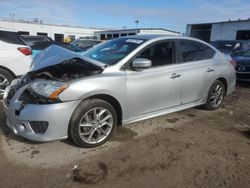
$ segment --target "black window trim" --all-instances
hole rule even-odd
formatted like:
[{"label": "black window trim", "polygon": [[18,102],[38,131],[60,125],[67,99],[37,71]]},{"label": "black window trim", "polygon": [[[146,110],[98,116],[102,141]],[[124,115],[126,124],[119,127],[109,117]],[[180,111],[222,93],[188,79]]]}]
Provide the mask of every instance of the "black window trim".
[{"label": "black window trim", "polygon": [[145,50],[146,50],[154,45],[156,45],[162,43],[168,42],[172,42],[174,46],[174,59],[172,64],[161,65],[159,66],[153,66],[146,69],[153,69],[157,68],[166,67],[172,66],[178,64],[179,60],[177,49],[177,42],[176,40],[178,39],[163,39],[165,40],[156,41],[152,43],[151,43],[142,49],[138,52],[126,63],[121,67],[121,70],[130,70],[135,71],[132,67],[132,62],[136,59],[137,55],[144,51]]}]

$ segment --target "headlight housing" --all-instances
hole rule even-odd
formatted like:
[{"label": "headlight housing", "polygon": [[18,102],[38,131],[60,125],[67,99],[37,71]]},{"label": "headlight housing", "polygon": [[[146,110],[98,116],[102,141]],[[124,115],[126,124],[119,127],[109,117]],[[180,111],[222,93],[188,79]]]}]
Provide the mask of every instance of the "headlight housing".
[{"label": "headlight housing", "polygon": [[30,85],[30,87],[31,89],[38,94],[44,97],[48,98],[52,100],[57,100],[59,94],[63,92],[64,90],[68,88],[68,85],[64,83],[60,82],[45,80],[38,80],[34,82]]}]

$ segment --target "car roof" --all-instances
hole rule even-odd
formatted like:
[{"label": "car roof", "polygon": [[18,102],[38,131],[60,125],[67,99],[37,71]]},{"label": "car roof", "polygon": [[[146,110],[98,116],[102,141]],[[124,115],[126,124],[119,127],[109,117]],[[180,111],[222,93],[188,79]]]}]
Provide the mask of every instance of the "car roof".
[{"label": "car roof", "polygon": [[189,37],[185,37],[176,35],[171,35],[155,34],[147,34],[145,35],[135,35],[120,37],[123,38],[130,38],[137,39],[150,40],[160,38],[158,39],[163,38],[170,38],[168,39],[173,38],[187,38]]}]

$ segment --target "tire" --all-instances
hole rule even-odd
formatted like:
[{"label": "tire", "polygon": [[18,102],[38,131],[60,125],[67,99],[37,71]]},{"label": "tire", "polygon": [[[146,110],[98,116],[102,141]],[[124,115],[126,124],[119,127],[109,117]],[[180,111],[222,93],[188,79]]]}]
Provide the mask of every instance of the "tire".
[{"label": "tire", "polygon": [[223,102],[225,94],[225,88],[224,84],[219,80],[216,80],[211,87],[208,93],[208,95],[206,103],[204,106],[205,109],[210,110],[215,110],[219,108]]},{"label": "tire", "polygon": [[10,73],[7,71],[3,69],[0,69],[0,99],[2,99],[4,94],[4,91],[6,88],[11,82],[14,78],[14,76]]},{"label": "tire", "polygon": [[113,106],[105,101],[100,99],[88,99],[81,102],[75,110],[71,118],[69,126],[69,136],[74,143],[79,147],[86,148],[90,148],[99,146],[103,144],[110,139],[117,125],[117,114]]}]

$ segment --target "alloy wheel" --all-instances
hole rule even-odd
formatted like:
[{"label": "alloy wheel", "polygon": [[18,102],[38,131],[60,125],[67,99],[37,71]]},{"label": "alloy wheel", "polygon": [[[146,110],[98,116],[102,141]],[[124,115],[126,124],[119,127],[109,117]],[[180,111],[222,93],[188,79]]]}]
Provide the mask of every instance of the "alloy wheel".
[{"label": "alloy wheel", "polygon": [[9,84],[9,82],[7,78],[3,75],[0,74],[0,96],[1,98],[4,94],[6,88]]},{"label": "alloy wheel", "polygon": [[78,130],[80,137],[83,141],[89,144],[97,144],[101,142],[106,138],[108,137],[111,132],[113,125],[113,117],[109,110],[105,108],[101,107],[98,107],[91,109],[83,115],[79,125]]},{"label": "alloy wheel", "polygon": [[210,103],[213,108],[217,108],[222,103],[224,95],[224,90],[222,85],[218,84],[213,88],[212,93],[210,99]]}]

